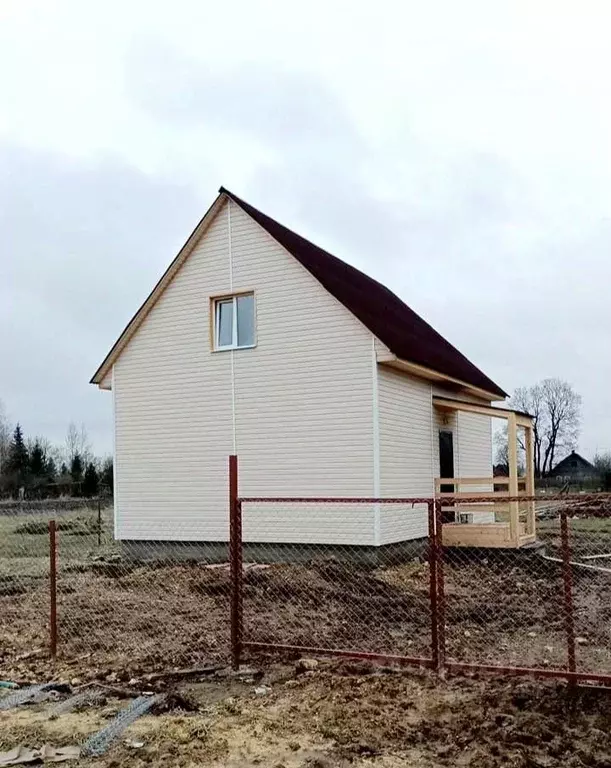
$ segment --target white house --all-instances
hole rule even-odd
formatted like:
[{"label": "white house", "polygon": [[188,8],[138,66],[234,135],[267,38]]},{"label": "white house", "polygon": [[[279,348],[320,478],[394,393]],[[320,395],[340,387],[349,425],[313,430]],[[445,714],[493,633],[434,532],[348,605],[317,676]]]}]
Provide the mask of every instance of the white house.
[{"label": "white house", "polygon": [[[437,477],[492,478],[490,404],[506,396],[502,390],[387,288],[271,219],[222,187],[219,195],[94,374],[92,383],[112,392],[114,404],[115,470],[115,534],[118,539],[149,540],[226,541],[228,536],[228,454],[239,454],[240,492],[243,496],[340,496],[344,497],[433,496]],[[244,529],[246,541],[380,545],[426,536],[426,509],[371,505],[244,506]],[[491,480],[479,489],[491,490]]]}]

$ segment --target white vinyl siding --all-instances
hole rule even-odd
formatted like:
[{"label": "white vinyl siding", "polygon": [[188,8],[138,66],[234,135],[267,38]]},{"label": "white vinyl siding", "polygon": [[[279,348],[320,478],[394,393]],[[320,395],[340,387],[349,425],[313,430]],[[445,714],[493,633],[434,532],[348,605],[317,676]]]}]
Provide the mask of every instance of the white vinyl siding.
[{"label": "white vinyl siding", "polygon": [[[227,484],[227,458],[234,446],[239,457],[241,495],[306,496],[371,496],[373,487],[372,448],[373,436],[371,334],[292,257],[234,203],[229,217],[226,203],[115,363],[116,453],[118,487],[117,534],[124,539],[226,540],[228,535]],[[372,505],[285,507],[244,505],[245,541],[374,544]],[[256,299],[256,347],[211,354],[211,297],[254,291]]]},{"label": "white vinyl siding", "polygon": [[[448,430],[453,432],[454,468],[456,477],[492,477],[493,472],[492,461],[492,420],[488,416],[463,412],[449,412],[433,408],[436,433],[434,437],[434,457],[435,477],[439,476],[439,448],[438,431]],[[489,406],[491,402],[464,394],[457,395],[438,385],[433,385],[433,395],[471,401]],[[494,522],[494,513],[474,512],[474,523]],[[461,491],[493,491],[493,485],[476,485],[462,486]]]},{"label": "white vinyl siding", "polygon": [[[382,497],[431,497],[433,489],[431,431],[431,385],[424,381],[379,365],[378,372],[379,425],[380,437],[380,484]],[[381,505],[380,544],[387,544],[426,536],[428,531],[428,514],[426,506]]]},{"label": "white vinyl siding", "polygon": [[[371,496],[373,491],[373,432],[371,334],[317,280],[238,207],[231,205],[233,278],[235,289],[256,287],[257,348],[234,354],[235,396],[237,441],[242,495],[311,496]],[[371,505],[248,506],[243,515],[246,540],[315,543],[374,544],[373,509]]]},{"label": "white vinyl siding", "polygon": [[221,212],[152,309],[115,364],[116,456],[116,473],[118,489],[117,532],[121,539],[197,539],[220,540],[226,538],[227,480],[227,455],[232,452],[232,423],[230,354],[210,354],[210,296],[227,292],[229,282],[227,221]]},{"label": "white vinyl siding", "polygon": [[[235,204],[225,204],[115,362],[113,377],[115,420],[116,533],[120,539],[226,541],[228,536],[228,455],[235,451],[239,458],[241,496],[372,496],[378,487],[374,469],[379,466],[379,491],[382,496],[431,497],[439,470],[438,429],[453,429],[456,471],[469,476],[492,474],[489,418],[462,414],[445,417],[432,406],[432,394],[453,394],[419,378],[372,363],[372,352],[383,353],[383,346],[345,307],[326,291],[316,279]],[[243,510],[245,541],[293,543],[384,544],[427,536],[427,507],[402,508],[380,505],[378,520],[373,505],[246,505]],[[246,294],[255,295],[255,347],[214,352],[214,297]]]},{"label": "white vinyl siding", "polygon": [[[430,497],[434,494],[434,479],[439,476],[439,430],[447,430],[453,433],[455,475],[469,477],[492,476],[491,436],[491,418],[475,414],[444,412],[433,407],[432,398],[433,394],[456,398],[456,394],[439,386],[405,373],[396,372],[383,365],[378,365],[378,383],[380,448],[381,496]],[[381,507],[381,545],[426,536],[428,532],[428,516],[425,506],[403,507],[393,505]],[[477,522],[493,521],[492,513],[476,513]],[[477,486],[478,490],[490,490],[491,486]]]},{"label": "white vinyl siding", "polygon": [[[467,478],[486,477],[492,478],[493,474],[492,443],[492,421],[490,417],[484,415],[465,412],[459,412],[457,416],[458,420],[458,431],[460,443],[460,449],[458,463],[459,476]],[[494,522],[494,512],[474,512],[474,523]],[[493,492],[493,483],[464,486],[462,491]]]}]

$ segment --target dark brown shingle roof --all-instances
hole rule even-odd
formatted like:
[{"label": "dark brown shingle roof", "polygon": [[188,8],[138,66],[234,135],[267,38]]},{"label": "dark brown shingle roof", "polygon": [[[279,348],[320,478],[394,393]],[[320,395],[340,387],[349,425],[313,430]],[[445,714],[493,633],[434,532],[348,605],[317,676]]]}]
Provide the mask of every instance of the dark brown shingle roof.
[{"label": "dark brown shingle roof", "polygon": [[437,332],[398,297],[383,285],[292,231],[239,198],[222,186],[219,191],[229,197],[261,226],[305,267],[319,282],[399,358],[421,365],[504,398],[507,394]]}]

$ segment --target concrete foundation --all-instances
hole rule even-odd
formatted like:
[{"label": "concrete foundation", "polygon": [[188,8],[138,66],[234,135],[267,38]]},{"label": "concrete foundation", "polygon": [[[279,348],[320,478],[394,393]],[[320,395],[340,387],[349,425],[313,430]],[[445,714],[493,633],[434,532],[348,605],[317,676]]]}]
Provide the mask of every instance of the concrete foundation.
[{"label": "concrete foundation", "polygon": [[[243,563],[305,563],[313,560],[330,559],[361,564],[365,566],[375,567],[398,564],[427,557],[427,538],[421,538],[377,547],[372,546],[311,544],[256,543],[249,542],[243,544]],[[201,562],[213,564],[229,562],[229,542],[203,542],[148,540],[124,540],[120,542],[123,556],[126,560],[148,561]]]}]

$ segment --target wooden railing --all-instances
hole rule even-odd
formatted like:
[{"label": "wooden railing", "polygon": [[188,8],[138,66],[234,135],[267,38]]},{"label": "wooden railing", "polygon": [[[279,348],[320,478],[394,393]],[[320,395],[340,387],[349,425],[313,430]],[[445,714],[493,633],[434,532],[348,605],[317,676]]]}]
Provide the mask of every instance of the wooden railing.
[{"label": "wooden railing", "polygon": [[[458,512],[494,512],[494,523],[482,523],[482,525],[491,525],[498,523],[510,526],[512,540],[517,547],[521,542],[534,540],[535,531],[535,501],[504,501],[509,498],[510,477],[456,477],[454,478],[435,478],[435,494],[437,498],[452,500],[448,502],[448,508],[454,508]],[[528,496],[528,477],[522,476],[517,478],[518,496]],[[470,500],[464,504],[460,499]],[[451,486],[453,490],[444,490]]]},{"label": "wooden railing", "polygon": [[[507,477],[466,477],[462,478],[435,478],[435,494],[439,497],[463,497],[467,498],[488,497],[492,496],[501,498],[509,496],[509,491],[497,491],[493,486],[504,486],[508,488],[511,480]],[[526,494],[527,477],[518,477],[518,491],[520,495]],[[475,491],[471,490],[461,491],[461,486],[492,486],[492,490],[480,491]],[[441,486],[454,486],[454,490],[450,492],[441,492]]]}]

